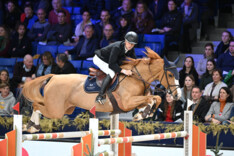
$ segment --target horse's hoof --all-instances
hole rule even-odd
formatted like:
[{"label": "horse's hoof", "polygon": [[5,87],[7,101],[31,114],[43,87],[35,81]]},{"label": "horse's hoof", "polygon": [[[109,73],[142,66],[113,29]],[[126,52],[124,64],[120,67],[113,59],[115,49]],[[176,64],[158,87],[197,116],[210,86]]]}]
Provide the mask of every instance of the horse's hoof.
[{"label": "horse's hoof", "polygon": [[27,124],[23,124],[22,129],[23,132],[26,132],[27,130]]},{"label": "horse's hoof", "polygon": [[142,116],[142,112],[135,114],[133,118],[133,121],[139,121],[143,119]]},{"label": "horse's hoof", "polygon": [[145,119],[149,113],[151,109],[150,105],[148,105],[144,110],[142,114],[142,118]]},{"label": "horse's hoof", "polygon": [[27,131],[27,132],[32,133],[36,133],[40,131],[40,127],[38,130],[35,126],[31,126]]}]

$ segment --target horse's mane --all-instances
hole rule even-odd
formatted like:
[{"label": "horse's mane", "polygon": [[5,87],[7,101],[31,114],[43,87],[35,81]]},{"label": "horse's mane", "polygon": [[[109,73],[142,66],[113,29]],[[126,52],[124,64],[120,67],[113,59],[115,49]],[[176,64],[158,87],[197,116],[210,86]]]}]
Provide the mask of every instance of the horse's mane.
[{"label": "horse's mane", "polygon": [[123,61],[124,64],[128,64],[132,66],[134,66],[138,64],[139,62],[144,61],[144,63],[150,64],[152,58],[153,59],[162,59],[158,54],[148,47],[145,47],[145,48],[147,52],[141,51],[146,54],[147,57],[138,59],[134,59],[129,57],[128,56],[126,61]]}]

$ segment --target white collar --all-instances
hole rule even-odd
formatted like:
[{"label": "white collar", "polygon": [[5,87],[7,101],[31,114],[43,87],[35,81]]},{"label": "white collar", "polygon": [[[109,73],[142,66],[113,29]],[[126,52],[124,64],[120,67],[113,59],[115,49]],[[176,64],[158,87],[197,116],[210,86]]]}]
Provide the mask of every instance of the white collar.
[{"label": "white collar", "polygon": [[32,70],[27,68],[26,67],[24,63],[23,68],[24,68],[26,72],[30,72]]}]

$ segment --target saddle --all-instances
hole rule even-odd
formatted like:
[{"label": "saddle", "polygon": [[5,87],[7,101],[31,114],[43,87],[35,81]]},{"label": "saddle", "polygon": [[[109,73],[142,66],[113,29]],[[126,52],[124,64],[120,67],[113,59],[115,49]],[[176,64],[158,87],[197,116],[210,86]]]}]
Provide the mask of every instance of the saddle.
[{"label": "saddle", "polygon": [[[101,86],[103,81],[106,76],[106,74],[102,71],[98,69],[93,68],[89,68],[89,75],[86,80],[85,82],[84,89],[87,93],[95,93],[99,92]],[[107,90],[113,91],[117,88],[118,84],[118,75],[116,74]]]}]

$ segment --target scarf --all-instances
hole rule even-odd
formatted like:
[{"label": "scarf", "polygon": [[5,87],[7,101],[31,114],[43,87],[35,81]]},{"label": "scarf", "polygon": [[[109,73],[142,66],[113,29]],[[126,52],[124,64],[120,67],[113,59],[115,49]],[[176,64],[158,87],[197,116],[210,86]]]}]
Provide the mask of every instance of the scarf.
[{"label": "scarf", "polygon": [[222,113],[224,108],[226,104],[226,100],[223,100],[219,99],[220,105],[220,112]]}]

